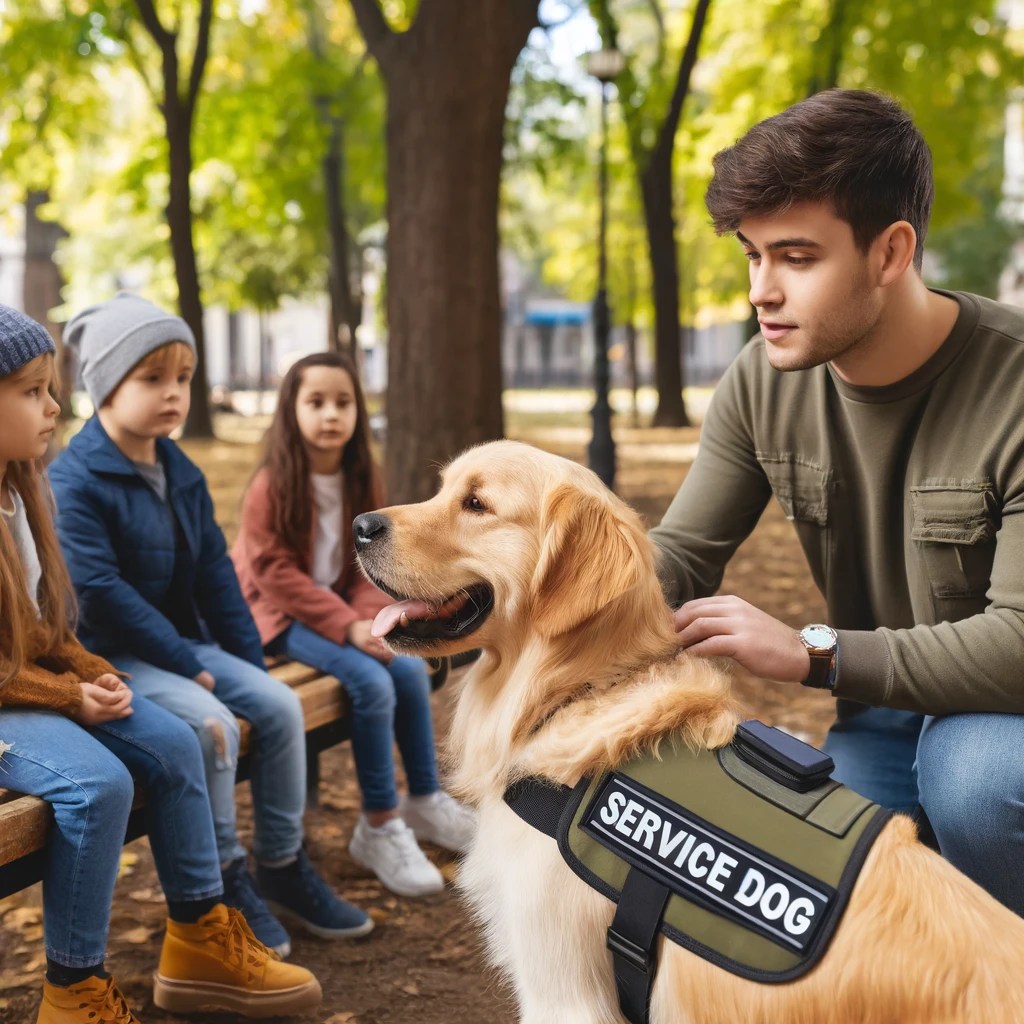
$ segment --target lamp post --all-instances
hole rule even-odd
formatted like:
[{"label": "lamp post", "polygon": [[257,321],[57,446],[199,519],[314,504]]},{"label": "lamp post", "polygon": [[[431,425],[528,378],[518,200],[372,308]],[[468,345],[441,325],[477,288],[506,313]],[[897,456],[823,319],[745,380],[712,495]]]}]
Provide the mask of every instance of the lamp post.
[{"label": "lamp post", "polygon": [[611,429],[611,409],[609,399],[609,367],[608,350],[610,331],[610,318],[606,287],[607,265],[606,237],[607,225],[607,190],[608,184],[607,151],[608,129],[607,121],[608,85],[625,67],[625,57],[615,48],[608,48],[588,54],[587,71],[601,82],[601,141],[599,179],[600,213],[599,230],[598,285],[593,304],[593,324],[595,351],[594,378],[596,400],[592,410],[592,437],[588,450],[589,466],[611,490],[614,486],[616,467],[615,445]]}]

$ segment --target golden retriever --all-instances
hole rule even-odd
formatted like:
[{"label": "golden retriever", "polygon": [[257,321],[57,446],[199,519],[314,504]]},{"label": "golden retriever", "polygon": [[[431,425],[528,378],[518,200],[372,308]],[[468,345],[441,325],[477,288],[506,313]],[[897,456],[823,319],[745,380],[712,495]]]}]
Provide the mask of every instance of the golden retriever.
[{"label": "golden retriever", "polygon": [[[459,884],[483,927],[490,958],[510,979],[524,1024],[611,1024],[621,1022],[606,935],[615,906],[569,870],[552,839],[520,820],[503,801],[504,789],[517,778],[537,775],[569,786],[668,740],[715,748],[730,741],[738,718],[725,672],[717,664],[681,653],[655,570],[654,553],[637,516],[586,469],[516,442],[497,442],[470,450],[446,467],[438,496],[421,504],[390,508],[357,520],[357,549],[364,572],[401,602],[379,616],[374,629],[394,651],[438,656],[481,646],[484,653],[461,686],[449,740],[456,790],[480,808],[480,831],[460,873]],[[733,976],[662,936],[650,1015],[652,1024],[1018,1024],[1024,1023],[1024,922],[918,841],[911,819],[896,815],[875,842],[825,959],[803,978],[786,984],[762,984]]]}]

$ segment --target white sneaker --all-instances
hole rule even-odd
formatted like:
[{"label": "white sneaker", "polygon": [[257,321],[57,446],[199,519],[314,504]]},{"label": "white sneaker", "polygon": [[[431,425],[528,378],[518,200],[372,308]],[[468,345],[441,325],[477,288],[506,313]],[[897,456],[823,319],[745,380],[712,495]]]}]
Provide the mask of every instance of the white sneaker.
[{"label": "white sneaker", "polygon": [[386,888],[399,895],[409,897],[427,896],[444,890],[444,878],[419,847],[414,834],[401,818],[392,819],[377,828],[371,827],[362,814],[358,821],[349,846],[349,853],[358,864],[372,871]]},{"label": "white sneaker", "polygon": [[404,797],[400,806],[400,813],[419,841],[432,843],[457,853],[466,853],[476,832],[478,821],[477,813],[467,806],[458,802],[442,789],[426,797]]}]

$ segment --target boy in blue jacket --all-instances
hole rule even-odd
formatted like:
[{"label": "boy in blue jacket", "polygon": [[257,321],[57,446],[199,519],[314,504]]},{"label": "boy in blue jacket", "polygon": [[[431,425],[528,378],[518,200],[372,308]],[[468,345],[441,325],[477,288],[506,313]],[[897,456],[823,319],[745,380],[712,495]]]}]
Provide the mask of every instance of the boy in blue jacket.
[{"label": "boy in blue jacket", "polygon": [[[306,768],[303,712],[294,691],[265,672],[261,641],[235,575],[202,473],[169,437],[187,416],[196,346],[188,324],[136,295],[123,292],[110,301],[83,310],[69,322],[65,337],[78,352],[82,377],[97,412],[49,469],[57,504],[60,541],[80,603],[79,636],[85,646],[131,676],[130,687],[188,722],[197,732],[203,750],[225,890],[224,901],[242,911],[259,940],[285,957],[291,949],[289,935],[267,906],[299,920],[311,932],[327,939],[367,934],[373,920],[338,897],[310,864],[303,845]],[[235,774],[240,735],[236,714],[252,724],[252,778],[257,876],[253,878],[235,828]]]}]

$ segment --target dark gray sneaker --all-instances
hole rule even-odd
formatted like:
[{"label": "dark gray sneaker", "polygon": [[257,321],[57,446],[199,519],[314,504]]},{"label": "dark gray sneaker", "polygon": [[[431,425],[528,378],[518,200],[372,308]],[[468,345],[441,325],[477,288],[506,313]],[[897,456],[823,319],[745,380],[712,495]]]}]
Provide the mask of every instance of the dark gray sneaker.
[{"label": "dark gray sneaker", "polygon": [[248,867],[247,858],[241,856],[222,870],[224,889],[223,903],[240,911],[257,939],[284,959],[291,953],[290,936],[268,907],[257,887],[256,882]]},{"label": "dark gray sneaker", "polygon": [[356,938],[367,934],[374,928],[374,921],[364,912],[338,897],[313,866],[303,848],[298,853],[296,861],[282,868],[269,868],[259,864],[257,871],[259,886],[272,910],[283,917],[296,919],[313,935],[324,939]]}]

